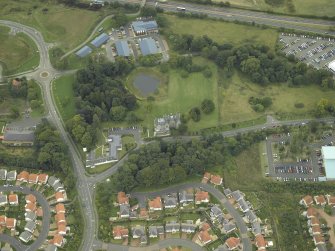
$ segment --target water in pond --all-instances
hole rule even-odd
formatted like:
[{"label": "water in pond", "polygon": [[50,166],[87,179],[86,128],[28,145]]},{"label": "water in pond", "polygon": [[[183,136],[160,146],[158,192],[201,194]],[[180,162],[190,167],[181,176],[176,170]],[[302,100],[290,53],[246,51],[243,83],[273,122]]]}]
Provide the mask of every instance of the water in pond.
[{"label": "water in pond", "polygon": [[154,93],[158,89],[160,82],[161,81],[157,78],[151,75],[140,73],[135,78],[133,84],[136,89],[138,89],[142,96],[146,97]]}]

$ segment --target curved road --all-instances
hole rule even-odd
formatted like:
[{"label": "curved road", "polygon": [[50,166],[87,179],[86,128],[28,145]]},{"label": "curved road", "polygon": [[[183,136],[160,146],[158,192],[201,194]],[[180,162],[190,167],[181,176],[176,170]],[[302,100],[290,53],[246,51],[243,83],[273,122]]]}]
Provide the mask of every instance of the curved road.
[{"label": "curved road", "polygon": [[[51,218],[50,208],[48,202],[42,194],[36,190],[32,190],[28,187],[22,186],[22,188],[19,186],[10,186],[6,187],[0,186],[0,192],[18,192],[26,194],[32,194],[36,196],[37,202],[41,205],[43,212],[42,224],[42,228],[37,239],[29,246],[23,244],[15,238],[4,234],[0,235],[0,241],[8,242],[11,245],[17,250],[19,251],[23,250],[28,251],[34,251],[40,248],[40,246],[44,243],[47,238],[49,230],[50,224],[50,216]],[[21,213],[24,214],[24,212]]]}]

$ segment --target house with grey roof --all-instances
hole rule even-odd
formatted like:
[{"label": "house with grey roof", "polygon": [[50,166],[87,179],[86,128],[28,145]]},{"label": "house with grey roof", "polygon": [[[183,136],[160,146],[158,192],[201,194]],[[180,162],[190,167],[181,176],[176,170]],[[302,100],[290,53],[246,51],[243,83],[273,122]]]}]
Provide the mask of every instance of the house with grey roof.
[{"label": "house with grey roof", "polygon": [[142,245],[146,245],[148,241],[147,238],[147,236],[146,235],[142,235],[141,237],[140,235],[140,244]]},{"label": "house with grey roof", "polygon": [[194,222],[191,220],[186,221],[185,223],[181,223],[181,232],[189,234],[192,233],[194,233],[196,229],[196,225],[192,223]]},{"label": "house with grey roof", "polygon": [[120,217],[123,218],[129,218],[130,216],[130,205],[128,204],[121,204],[120,207]]},{"label": "house with grey roof", "polygon": [[164,227],[165,226],[156,226],[158,235],[164,235],[165,234]]},{"label": "house with grey roof", "polygon": [[257,217],[255,213],[251,210],[247,211],[245,215],[249,223],[252,223],[256,221],[257,219]]},{"label": "house with grey roof", "polygon": [[115,45],[118,56],[127,57],[131,56],[130,55],[130,52],[128,44],[129,43],[125,40],[119,40],[115,42]]},{"label": "house with grey roof", "polygon": [[19,239],[24,242],[26,243],[30,241],[32,238],[32,233],[28,231],[26,231],[22,232],[19,236]]},{"label": "house with grey roof", "polygon": [[7,181],[15,181],[17,176],[17,174],[16,170],[11,171],[7,172]]},{"label": "house with grey roof", "polygon": [[0,169],[0,180],[6,180],[7,178],[7,170],[5,169]]},{"label": "house with grey roof", "polygon": [[115,160],[119,159],[118,158],[118,150],[122,150],[122,140],[121,135],[114,135],[112,134],[108,136],[108,141],[107,139],[109,146],[109,158]]},{"label": "house with grey roof", "polygon": [[40,122],[41,120],[39,119],[27,118],[24,119],[19,121],[16,121],[6,125],[4,131],[3,139],[2,143],[7,145],[14,146],[32,146],[34,143],[35,137],[34,132],[37,126]]},{"label": "house with grey roof", "polygon": [[149,226],[148,233],[149,231],[149,238],[154,238],[158,237],[158,233],[157,226]]},{"label": "house with grey roof", "polygon": [[225,188],[227,189],[224,189],[224,193],[226,197],[230,198],[232,193],[232,192],[229,188]]},{"label": "house with grey roof", "polygon": [[25,221],[35,221],[37,217],[36,213],[31,211],[29,211],[25,213]]},{"label": "house with grey roof", "polygon": [[53,187],[58,183],[61,181],[56,177],[54,176],[50,176],[47,182],[48,185]]},{"label": "house with grey roof", "polygon": [[238,203],[239,206],[241,211],[245,213],[250,210],[250,206],[248,204],[244,199],[245,198],[243,198],[239,200]]},{"label": "house with grey roof", "polygon": [[139,44],[142,55],[145,56],[159,53],[158,48],[154,39],[150,37],[148,38],[144,38],[140,40]]},{"label": "house with grey roof", "polygon": [[172,222],[166,223],[165,227],[166,233],[176,233],[180,231],[180,224],[174,221]]},{"label": "house with grey roof", "polygon": [[77,56],[82,58],[87,56],[88,55],[92,52],[92,50],[89,46],[85,46],[83,47],[75,53]]},{"label": "house with grey roof", "polygon": [[164,115],[163,117],[157,118],[154,121],[154,136],[166,136],[170,135],[170,131],[172,128],[177,129],[181,123],[181,118],[180,113],[175,113],[177,114]]},{"label": "house with grey roof", "polygon": [[164,208],[176,208],[178,204],[177,194],[176,193],[172,193],[172,194],[165,195],[163,196],[164,202]]},{"label": "house with grey roof", "polygon": [[222,212],[221,208],[220,208],[216,205],[215,205],[211,207],[210,215],[212,219],[213,220],[217,219],[221,216],[223,216],[223,212]]},{"label": "house with grey roof", "polygon": [[103,44],[107,42],[109,39],[109,38],[108,34],[104,33],[103,33],[101,34],[94,39],[94,40],[90,43],[94,46],[98,48],[99,47]]},{"label": "house with grey roof", "polygon": [[7,204],[8,203],[7,196],[6,194],[2,194],[1,192],[0,197],[0,206],[3,206]]},{"label": "house with grey roof", "polygon": [[133,30],[136,35],[143,35],[148,33],[157,32],[158,30],[158,25],[156,21],[155,20],[151,20],[149,21],[136,21],[132,22],[132,26]]},{"label": "house with grey roof", "polygon": [[130,213],[129,218],[132,219],[136,219],[138,215],[137,211],[135,210],[131,210]]},{"label": "house with grey roof", "polygon": [[30,232],[33,233],[36,228],[36,222],[34,221],[28,221],[25,226],[24,229],[25,230]]},{"label": "house with grey roof", "polygon": [[139,225],[132,227],[132,237],[135,239],[137,239],[141,237],[141,236],[145,236],[146,235],[145,231],[145,227],[140,225]]},{"label": "house with grey roof", "polygon": [[193,190],[191,191],[184,190],[180,192],[179,193],[179,202],[184,206],[188,205],[190,203],[194,202],[194,197]]},{"label": "house with grey roof", "polygon": [[244,198],[243,194],[238,190],[234,191],[231,193],[232,197],[236,200],[235,201],[239,202],[238,201]]},{"label": "house with grey roof", "polygon": [[65,190],[63,184],[61,182],[57,182],[52,186],[55,191],[58,192],[65,192]]},{"label": "house with grey roof", "polygon": [[255,222],[253,222],[252,225],[252,231],[255,236],[259,234],[261,234],[261,226],[259,222],[257,221]]},{"label": "house with grey roof", "polygon": [[234,231],[235,229],[236,231],[236,226],[233,222],[230,222],[223,224],[223,226],[221,230],[222,233],[227,234],[228,234]]}]

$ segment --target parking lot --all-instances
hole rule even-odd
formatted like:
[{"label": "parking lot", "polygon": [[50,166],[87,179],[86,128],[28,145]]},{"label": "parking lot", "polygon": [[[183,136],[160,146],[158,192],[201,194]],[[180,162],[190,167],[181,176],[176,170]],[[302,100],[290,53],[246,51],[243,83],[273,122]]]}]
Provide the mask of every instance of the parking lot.
[{"label": "parking lot", "polygon": [[323,68],[327,68],[328,64],[335,59],[335,39],[326,38],[322,37],[318,37],[303,35],[299,35],[286,33],[282,33],[279,40],[282,46],[281,49],[287,56],[293,55],[301,61],[318,69]]}]

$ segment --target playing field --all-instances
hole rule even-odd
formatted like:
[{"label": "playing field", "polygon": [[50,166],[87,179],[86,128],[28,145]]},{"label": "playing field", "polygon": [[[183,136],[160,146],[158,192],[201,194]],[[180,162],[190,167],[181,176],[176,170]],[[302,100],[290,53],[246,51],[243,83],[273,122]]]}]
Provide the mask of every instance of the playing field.
[{"label": "playing field", "polygon": [[92,28],[96,25],[99,18],[100,18],[101,12],[97,12],[74,8],[65,7],[64,5],[57,4],[47,1],[39,1],[35,0],[29,1],[16,1],[0,0],[0,15],[2,19],[7,19],[22,23],[36,28],[41,31],[47,42],[56,42],[65,50],[72,48],[86,38]]},{"label": "playing field", "polygon": [[52,86],[53,94],[57,107],[59,111],[64,122],[71,118],[75,115],[75,105],[74,101],[73,84],[75,79],[75,75],[68,75],[60,78],[55,81]]},{"label": "playing field", "polygon": [[164,15],[168,21],[168,31],[178,34],[190,34],[195,36],[206,35],[214,40],[219,43],[231,43],[236,45],[241,44],[245,42],[264,44],[268,45],[270,48],[274,48],[278,35],[276,31],[272,29],[263,29],[255,27],[219,21],[203,19],[180,18],[180,17],[169,15]]},{"label": "playing field", "polygon": [[10,29],[4,26],[0,26],[0,64],[1,62],[4,70],[3,74],[8,75],[12,74],[16,72],[29,70],[39,65],[39,53],[37,53],[37,48],[33,41],[29,37],[24,34],[20,33],[14,34],[10,34]]}]

